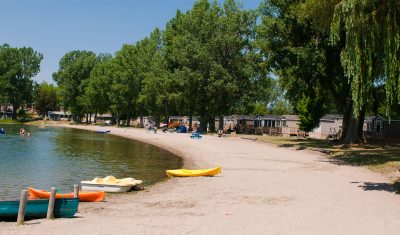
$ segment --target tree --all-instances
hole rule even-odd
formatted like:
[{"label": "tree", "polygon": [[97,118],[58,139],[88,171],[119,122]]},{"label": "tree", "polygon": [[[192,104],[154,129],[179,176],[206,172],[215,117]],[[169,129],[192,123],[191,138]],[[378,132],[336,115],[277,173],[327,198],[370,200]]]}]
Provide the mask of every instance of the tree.
[{"label": "tree", "polygon": [[141,89],[141,81],[138,75],[137,66],[136,66],[138,58],[137,57],[137,49],[135,45],[131,45],[125,44],[116,54],[115,58],[112,61],[112,71],[113,71],[110,90],[108,94],[110,99],[112,111],[116,114],[117,118],[118,126],[120,123],[121,117],[126,117],[126,126],[127,124],[129,127],[130,119],[136,115],[136,103],[138,99],[139,93]]},{"label": "tree", "polygon": [[142,77],[142,89],[139,96],[138,105],[141,109],[139,113],[144,114],[144,112],[156,118],[156,121],[160,121],[163,117],[167,123],[168,121],[168,117],[172,114],[182,114],[180,107],[183,103],[181,98],[184,88],[181,83],[167,68],[162,38],[162,32],[156,28],[149,37],[137,43],[138,51],[138,62],[137,67],[139,72],[139,76]]},{"label": "tree", "polygon": [[357,128],[353,128],[356,132],[361,133],[365,113],[368,106],[372,99],[377,97],[376,92],[383,83],[385,85],[386,95],[386,115],[390,117],[393,111],[398,111],[400,102],[398,88],[400,73],[398,58],[400,58],[399,40],[400,12],[400,2],[395,0],[375,1],[345,0],[340,2],[336,5],[331,30],[331,38],[334,43],[344,44],[341,54],[341,61],[343,65],[346,77],[351,85],[351,93],[353,113],[355,117],[359,120],[356,124]]},{"label": "tree", "polygon": [[49,84],[45,82],[40,83],[42,84],[35,84],[34,89],[33,102],[34,100],[34,107],[38,114],[41,115],[47,115],[49,111],[54,111],[59,109],[59,105],[58,102],[59,100],[57,96],[57,89],[53,84]]},{"label": "tree", "polygon": [[[301,127],[304,131],[309,131],[318,124],[319,118],[328,110],[336,110],[344,114],[342,138],[347,135],[351,120],[352,104],[350,87],[344,74],[340,59],[340,54],[343,44],[332,45],[330,39],[330,28],[333,17],[334,1],[327,0],[319,1],[314,0],[298,1],[272,0],[264,2],[261,6],[262,16],[262,23],[258,30],[258,44],[265,58],[266,68],[278,75],[282,86],[286,92],[285,96],[289,100],[300,117]],[[353,135],[347,139],[350,143],[358,141],[360,135]],[[352,133],[359,133],[356,129]]]},{"label": "tree", "polygon": [[87,85],[84,90],[84,95],[81,97],[80,102],[90,114],[94,113],[94,124],[97,120],[97,114],[102,114],[106,113],[109,109],[110,103],[108,92],[112,83],[111,76],[111,70],[112,56],[108,54],[101,54],[97,57],[97,61],[90,74]]},{"label": "tree", "polygon": [[400,104],[400,94],[398,90],[400,79],[400,49],[398,45],[400,44],[400,1],[396,0],[373,1],[371,0],[342,0],[336,5],[331,34],[333,43],[344,43],[344,47],[341,53],[341,60],[345,70],[345,74],[351,84],[352,94],[352,99],[354,103],[354,112],[356,116],[360,115],[359,111],[364,108],[371,93],[371,89],[385,83],[386,97],[386,115],[391,116],[394,103]]},{"label": "tree", "polygon": [[72,51],[64,55],[60,61],[59,66],[59,71],[53,74],[53,78],[56,82],[60,90],[60,94],[62,97],[62,101],[64,108],[70,110],[72,114],[73,118],[76,122],[81,123],[82,116],[84,115],[86,111],[82,102],[81,98],[84,94],[85,87],[87,86],[87,81],[90,76],[90,74],[96,63],[97,62],[95,53],[88,51]]},{"label": "tree", "polygon": [[29,47],[13,48],[6,44],[0,46],[0,73],[1,97],[2,101],[6,100],[13,105],[13,111],[12,118],[17,119],[17,111],[21,106],[23,104],[32,100],[33,81],[30,79],[40,71],[40,63],[43,57],[41,54]]},{"label": "tree", "polygon": [[201,121],[200,130],[205,131],[208,123],[213,124],[209,127],[213,130],[214,118],[228,113],[243,102],[243,96],[251,89],[251,79],[257,78],[253,74],[255,70],[251,68],[254,51],[250,43],[254,36],[254,28],[256,21],[256,12],[242,10],[238,3],[232,0],[226,0],[222,8],[216,1],[210,3],[206,0],[196,1],[191,10],[184,14],[178,11],[175,17],[167,24],[164,39],[168,69],[183,82],[184,110],[191,116],[196,114],[200,115]]}]

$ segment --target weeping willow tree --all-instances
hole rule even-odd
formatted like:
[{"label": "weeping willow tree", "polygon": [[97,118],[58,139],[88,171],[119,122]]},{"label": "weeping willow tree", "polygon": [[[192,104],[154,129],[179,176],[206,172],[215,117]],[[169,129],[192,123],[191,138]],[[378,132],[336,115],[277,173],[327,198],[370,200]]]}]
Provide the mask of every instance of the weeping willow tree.
[{"label": "weeping willow tree", "polygon": [[400,104],[400,92],[398,92],[400,85],[400,0],[342,0],[336,6],[333,20],[331,28],[331,38],[334,43],[338,43],[341,39],[345,41],[345,46],[342,51],[341,56],[341,61],[351,86],[353,105],[353,112],[356,117],[359,117],[365,106],[371,90],[375,86],[384,84],[386,89],[386,115],[390,117],[392,113],[392,108],[395,103]]}]

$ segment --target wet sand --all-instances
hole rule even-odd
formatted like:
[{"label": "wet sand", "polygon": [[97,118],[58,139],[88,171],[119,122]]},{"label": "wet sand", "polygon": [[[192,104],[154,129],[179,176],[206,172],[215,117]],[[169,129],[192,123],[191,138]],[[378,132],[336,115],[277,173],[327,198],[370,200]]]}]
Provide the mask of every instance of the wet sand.
[{"label": "wet sand", "polygon": [[222,166],[222,174],[215,177],[173,178],[149,187],[142,191],[109,196],[106,202],[94,203],[81,203],[77,217],[72,219],[58,219],[48,221],[44,219],[28,221],[22,227],[9,222],[0,222],[0,234],[167,234],[332,234],[400,234],[400,195],[395,194],[387,177],[360,167],[343,166],[330,161],[326,157],[314,152],[287,149],[236,137],[219,138],[214,136],[205,136],[199,140],[189,138],[189,134],[165,133],[149,134],[144,129],[87,126],[68,126],[91,130],[105,129],[110,130],[112,134],[134,139],[164,148],[182,157],[187,168],[204,168]]}]

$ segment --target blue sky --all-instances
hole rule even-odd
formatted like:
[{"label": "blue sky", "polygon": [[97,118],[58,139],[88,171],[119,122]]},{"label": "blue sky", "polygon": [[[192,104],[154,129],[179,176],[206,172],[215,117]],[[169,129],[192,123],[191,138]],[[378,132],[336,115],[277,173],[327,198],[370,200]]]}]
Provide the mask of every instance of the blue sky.
[{"label": "blue sky", "polygon": [[[105,52],[114,54],[118,50],[126,43],[130,44],[142,39],[150,34],[156,27],[164,29],[166,24],[175,14],[177,10],[185,11],[190,10],[196,0],[33,0],[0,0],[0,44],[7,43],[14,47],[21,47],[26,46],[31,47],[43,54],[44,58],[41,64],[41,72],[33,79],[38,82],[46,81],[52,82],[52,73],[58,70],[58,63],[62,56],[73,50],[88,50],[98,53]],[[245,9],[256,9],[261,0],[242,0]]]}]

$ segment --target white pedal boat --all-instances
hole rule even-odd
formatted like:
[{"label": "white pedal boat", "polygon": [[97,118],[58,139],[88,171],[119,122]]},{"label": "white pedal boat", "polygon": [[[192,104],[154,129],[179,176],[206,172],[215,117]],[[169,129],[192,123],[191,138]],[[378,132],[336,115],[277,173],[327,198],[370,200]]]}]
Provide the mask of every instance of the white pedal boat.
[{"label": "white pedal boat", "polygon": [[112,192],[116,193],[121,192],[126,192],[136,188],[141,188],[142,186],[143,181],[141,180],[137,180],[133,178],[126,178],[118,179],[113,176],[108,176],[104,178],[94,178],[93,180],[89,181],[81,181],[82,190],[85,191],[97,191]]}]

